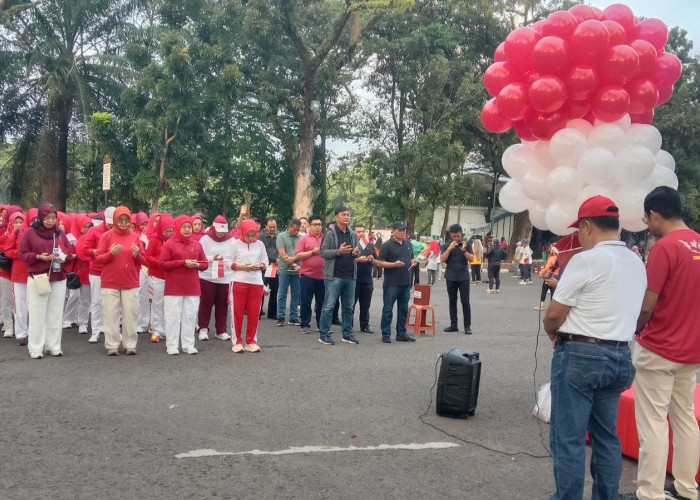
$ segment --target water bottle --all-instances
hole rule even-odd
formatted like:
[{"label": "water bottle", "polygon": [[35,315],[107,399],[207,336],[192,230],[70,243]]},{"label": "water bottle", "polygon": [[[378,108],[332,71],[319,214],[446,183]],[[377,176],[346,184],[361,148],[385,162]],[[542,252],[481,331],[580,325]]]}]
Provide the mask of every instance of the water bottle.
[{"label": "water bottle", "polygon": [[[52,261],[52,266],[51,268],[52,272],[60,272],[61,270],[61,263],[57,261],[53,260],[55,261]],[[59,249],[60,248],[56,247],[53,249],[53,253],[55,256],[59,255]]]}]

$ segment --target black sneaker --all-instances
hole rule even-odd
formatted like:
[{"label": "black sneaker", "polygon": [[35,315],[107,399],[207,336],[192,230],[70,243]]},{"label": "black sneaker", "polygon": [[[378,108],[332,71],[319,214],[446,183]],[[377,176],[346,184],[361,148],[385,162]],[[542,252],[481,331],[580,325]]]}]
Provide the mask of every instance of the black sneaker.
[{"label": "black sneaker", "polygon": [[284,319],[278,319],[277,322],[277,327],[284,327],[286,324]]},{"label": "black sneaker", "polygon": [[312,332],[310,325],[306,325],[308,326],[301,326],[301,332],[305,334],[308,334]]},{"label": "black sneaker", "polygon": [[408,336],[397,336],[396,339],[396,341],[403,342],[415,342],[415,338]]},{"label": "black sneaker", "polygon": [[299,320],[294,320],[289,322],[289,324],[293,326],[301,326],[301,324]]},{"label": "black sneaker", "polygon": [[326,345],[335,345],[335,343],[330,336],[331,335],[323,335],[319,337],[318,341],[323,344]]},{"label": "black sneaker", "polygon": [[361,332],[369,334],[374,334],[374,330],[369,327],[365,328],[361,328]]},{"label": "black sneaker", "polygon": [[459,329],[455,326],[451,326],[444,328],[443,332],[457,332],[458,330]]},{"label": "black sneaker", "polygon": [[382,338],[382,342],[385,343],[391,343],[391,338],[389,337],[383,336]]},{"label": "black sneaker", "polygon": [[465,327],[465,334],[467,335],[471,335],[472,333],[472,331],[470,327]]},{"label": "black sneaker", "polygon": [[359,344],[359,341],[353,336],[349,337],[344,337],[342,338],[342,342],[353,344]]},{"label": "black sneaker", "polygon": [[670,497],[674,499],[683,500],[692,500],[688,497],[685,497],[679,494],[676,488],[674,483],[665,486],[664,489],[664,494],[668,497]]},{"label": "black sneaker", "polygon": [[25,337],[17,339],[17,345],[20,346],[25,346],[27,345],[28,337]]}]

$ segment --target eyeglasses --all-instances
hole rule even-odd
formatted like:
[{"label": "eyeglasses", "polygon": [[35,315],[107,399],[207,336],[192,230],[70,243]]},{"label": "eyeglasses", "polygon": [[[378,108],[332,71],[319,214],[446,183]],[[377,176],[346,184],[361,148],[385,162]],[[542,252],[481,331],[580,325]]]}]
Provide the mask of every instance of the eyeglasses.
[{"label": "eyeglasses", "polygon": [[310,225],[315,226],[320,226],[323,224],[319,222],[313,222],[315,223],[311,223]]},{"label": "eyeglasses", "polygon": [[130,219],[121,219],[121,218],[117,220],[117,225],[123,226],[125,225],[129,225],[130,223]]}]

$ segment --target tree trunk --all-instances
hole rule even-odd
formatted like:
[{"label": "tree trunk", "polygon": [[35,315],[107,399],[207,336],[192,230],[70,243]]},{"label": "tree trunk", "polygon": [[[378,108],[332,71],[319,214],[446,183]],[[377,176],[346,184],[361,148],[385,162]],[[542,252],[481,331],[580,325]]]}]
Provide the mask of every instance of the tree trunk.
[{"label": "tree trunk", "polygon": [[327,158],[327,148],[326,146],[327,134],[324,128],[322,128],[321,133],[321,174],[322,178],[321,185],[321,192],[319,197],[321,200],[321,206],[316,209],[316,214],[321,216],[325,224],[328,211],[328,173],[327,169],[328,165]]},{"label": "tree trunk", "polygon": [[307,216],[312,215],[314,196],[312,185],[313,177],[312,170],[315,136],[315,124],[318,117],[318,113],[311,111],[311,103],[316,97],[317,92],[314,86],[315,75],[308,75],[305,79],[305,89],[303,103],[304,109],[300,123],[300,136],[299,151],[294,165],[295,189],[293,212],[294,217]]},{"label": "tree trunk", "polygon": [[507,260],[512,260],[514,256],[515,252],[516,243],[520,241],[524,238],[531,238],[532,226],[527,211],[515,214],[515,219],[513,229],[508,246]]},{"label": "tree trunk", "polygon": [[445,204],[445,209],[442,226],[439,236],[442,237],[444,236],[447,230],[449,222],[449,218],[451,206],[451,203],[449,199],[448,199]]}]

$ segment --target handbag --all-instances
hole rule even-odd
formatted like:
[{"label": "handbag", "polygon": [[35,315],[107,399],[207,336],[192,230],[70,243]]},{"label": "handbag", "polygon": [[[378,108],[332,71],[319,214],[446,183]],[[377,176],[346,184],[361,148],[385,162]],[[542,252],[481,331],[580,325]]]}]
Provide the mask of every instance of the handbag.
[{"label": "handbag", "polygon": [[67,288],[72,290],[79,289],[81,288],[81,284],[80,279],[78,274],[74,272],[67,272],[67,285],[66,283]]},{"label": "handbag", "polygon": [[38,295],[45,295],[51,293],[51,287],[49,279],[49,273],[44,273],[40,274],[33,274],[33,278],[36,291]]},{"label": "handbag", "polygon": [[7,257],[4,253],[5,252],[0,251],[0,269],[4,270],[8,272],[11,272],[13,261],[13,260]]}]

